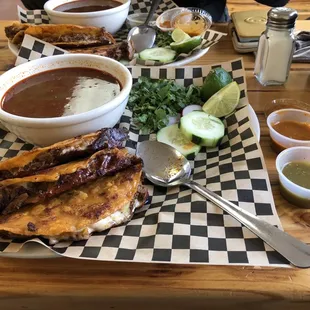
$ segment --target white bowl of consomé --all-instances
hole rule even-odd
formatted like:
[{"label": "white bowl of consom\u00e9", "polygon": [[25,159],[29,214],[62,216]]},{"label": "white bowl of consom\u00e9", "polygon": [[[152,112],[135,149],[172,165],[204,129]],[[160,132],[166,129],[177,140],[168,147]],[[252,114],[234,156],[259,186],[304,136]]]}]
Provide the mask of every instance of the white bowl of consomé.
[{"label": "white bowl of consom\u00e9", "polygon": [[67,54],[38,59],[16,67],[0,76],[0,98],[1,102],[0,115],[0,122],[6,129],[25,141],[40,146],[46,146],[70,138],[98,130],[102,128],[114,127],[124,112],[132,85],[132,77],[128,69],[120,63],[112,59],[100,56],[80,54]]},{"label": "white bowl of consom\u00e9", "polygon": [[48,15],[52,24],[73,24],[85,26],[90,26],[103,27],[110,33],[114,34],[119,30],[125,22],[128,15],[131,0],[50,0],[45,3],[44,8]]}]

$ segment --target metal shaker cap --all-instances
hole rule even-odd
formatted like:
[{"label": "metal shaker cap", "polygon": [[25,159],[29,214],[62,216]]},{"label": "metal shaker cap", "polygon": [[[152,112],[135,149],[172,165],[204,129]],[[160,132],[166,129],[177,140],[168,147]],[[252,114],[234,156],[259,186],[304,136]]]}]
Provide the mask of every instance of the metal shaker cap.
[{"label": "metal shaker cap", "polygon": [[270,9],[267,15],[268,16],[267,25],[268,26],[270,26],[274,28],[281,29],[289,29],[294,27],[295,26],[295,22],[298,15],[297,11],[294,9],[289,8],[285,7],[278,7]]}]

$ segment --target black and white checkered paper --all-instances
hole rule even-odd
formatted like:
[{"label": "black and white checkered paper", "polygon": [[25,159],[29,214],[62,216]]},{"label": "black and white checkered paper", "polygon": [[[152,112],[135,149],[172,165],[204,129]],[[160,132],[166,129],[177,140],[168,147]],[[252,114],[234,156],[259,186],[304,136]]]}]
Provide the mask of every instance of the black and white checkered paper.
[{"label": "black and white checkered paper", "polygon": [[[180,54],[173,62],[192,57],[196,55],[203,50],[209,49],[219,41],[226,34],[209,29],[205,34],[201,44],[197,47],[187,54]],[[45,11],[41,10],[27,11],[18,6],[18,16],[20,21],[24,23],[32,23],[36,24],[45,23],[49,23],[48,17]],[[33,60],[30,56],[32,53],[31,45],[38,40],[35,38],[28,36],[23,41],[21,47],[24,51],[20,50],[18,57],[19,57],[17,64]],[[147,13],[151,5],[151,1],[136,0],[132,0],[131,3],[129,14],[138,13]],[[128,64],[131,66],[137,65],[146,66],[161,66],[165,64],[158,61],[146,61],[139,58],[135,58]],[[177,6],[173,1],[167,0],[163,0],[159,6],[156,12],[159,15],[166,10],[177,7]],[[122,29],[114,36],[118,42],[127,40],[127,36],[130,29],[125,24]],[[39,41],[45,44],[49,50],[59,50],[55,46],[43,41]],[[55,55],[52,52],[47,55],[42,53],[42,57]]]},{"label": "black and white checkered paper", "polygon": [[49,22],[49,18],[47,14],[44,10],[26,10],[22,8],[19,6],[17,6],[18,15],[19,21],[23,23],[36,24],[36,25],[43,24],[48,24]]},{"label": "black and white checkered paper", "polygon": [[27,62],[33,60],[45,57],[64,54],[68,53],[67,51],[53,45],[31,36],[26,34],[24,37],[21,47],[16,58],[15,65],[16,66]]},{"label": "black and white checkered paper", "polygon": [[[285,260],[246,228],[219,208],[190,189],[181,187],[167,188],[156,187],[145,180],[150,196],[149,204],[135,214],[130,222],[101,233],[95,233],[87,240],[76,242],[61,242],[49,248],[66,257],[81,259],[140,262],[153,262],[225,265],[233,264],[267,266],[288,266]],[[242,61],[239,59],[234,61],[212,66],[168,68],[130,67],[134,82],[142,75],[155,79],[165,78],[174,79],[177,83],[187,86],[191,84],[202,85],[204,78],[212,68],[220,66],[230,72],[233,78],[239,85],[241,92],[240,104],[236,113],[225,119],[227,132],[219,148],[203,149],[191,163],[193,179],[231,201],[240,207],[281,228],[281,224],[277,215],[262,152],[251,128],[248,114],[245,78]],[[25,144],[10,133],[0,131],[0,155],[5,158],[17,155],[20,151],[30,149],[31,145]],[[139,142],[155,139],[155,135],[140,135],[131,122],[131,112],[126,110],[120,121],[119,126],[129,128],[130,138],[126,146],[131,152],[135,152]],[[0,252],[18,252],[24,243],[17,240],[2,240],[0,242]],[[40,242],[48,246],[47,241],[37,239],[33,242]]]}]

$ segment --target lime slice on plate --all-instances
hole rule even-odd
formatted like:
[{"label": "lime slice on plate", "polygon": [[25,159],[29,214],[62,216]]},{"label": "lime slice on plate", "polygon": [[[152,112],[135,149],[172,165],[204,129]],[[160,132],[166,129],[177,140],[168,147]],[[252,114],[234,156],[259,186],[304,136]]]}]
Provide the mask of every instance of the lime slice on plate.
[{"label": "lime slice on plate", "polygon": [[223,88],[214,94],[202,107],[203,111],[218,118],[226,116],[232,113],[236,108],[239,102],[240,96],[240,90],[238,84],[235,82],[231,82]]},{"label": "lime slice on plate", "polygon": [[202,40],[203,39],[199,36],[196,36],[189,39],[187,39],[183,41],[178,42],[174,42],[170,44],[171,49],[176,51],[178,53],[188,53],[198,46],[199,46]]},{"label": "lime slice on plate", "polygon": [[182,30],[178,28],[177,28],[172,32],[171,37],[172,38],[174,42],[179,42],[187,40],[191,38],[189,35]]}]

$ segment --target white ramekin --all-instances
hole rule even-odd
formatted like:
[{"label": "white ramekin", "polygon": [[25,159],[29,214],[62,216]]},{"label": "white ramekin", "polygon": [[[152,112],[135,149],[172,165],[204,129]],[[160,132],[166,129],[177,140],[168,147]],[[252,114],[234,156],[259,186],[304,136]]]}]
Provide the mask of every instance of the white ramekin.
[{"label": "white ramekin", "polygon": [[[126,25],[130,28],[131,28],[144,24],[147,18],[148,14],[149,13],[135,13],[127,16],[126,23]],[[149,23],[149,25],[154,26],[156,26],[156,20],[158,16],[157,14],[154,14]]]},{"label": "white ramekin", "polygon": [[18,116],[5,112],[0,106],[0,121],[4,128],[13,133],[23,140],[39,146],[45,146],[70,138],[98,130],[105,127],[114,127],[124,112],[132,85],[132,77],[128,69],[120,63],[110,58],[95,55],[83,54],[66,54],[43,58],[31,61],[16,67],[6,72],[0,76],[0,99],[1,101],[7,90],[12,86],[22,80],[35,74],[46,71],[59,68],[80,67],[93,68],[104,71],[112,75],[118,79],[122,86],[121,92],[114,99],[98,108],[79,114],[75,115],[51,118],[31,118]]},{"label": "white ramekin", "polygon": [[310,140],[298,140],[287,137],[277,132],[273,127],[274,124],[283,121],[295,121],[299,122],[310,123],[310,113],[302,110],[296,109],[281,109],[271,113],[267,118],[267,123],[271,139],[278,145],[281,150],[283,150],[291,147],[300,146],[306,146],[310,147]]},{"label": "white ramekin", "polygon": [[125,22],[128,15],[131,0],[117,0],[123,4],[117,7],[110,9],[101,11],[91,12],[75,13],[71,13],[55,11],[54,9],[59,6],[66,3],[76,1],[74,0],[50,0],[45,3],[44,8],[48,15],[52,24],[72,24],[86,26],[90,26],[103,27],[112,34],[114,34],[119,30]]},{"label": "white ramekin", "polygon": [[172,23],[174,17],[180,13],[185,9],[183,8],[178,7],[176,8],[170,9],[165,11],[160,15],[157,17],[156,22],[156,26],[162,31],[166,32],[173,31],[174,29],[174,27],[165,27],[161,26],[165,21],[169,21]]},{"label": "white ramekin", "polygon": [[277,156],[276,163],[276,167],[279,177],[280,187],[282,195],[290,202],[295,204],[300,207],[306,208],[310,208],[310,190],[300,186],[294,183],[287,178],[283,173],[283,169],[288,163],[293,162],[304,162],[302,161],[310,162],[310,147],[293,147],[283,151]]}]

